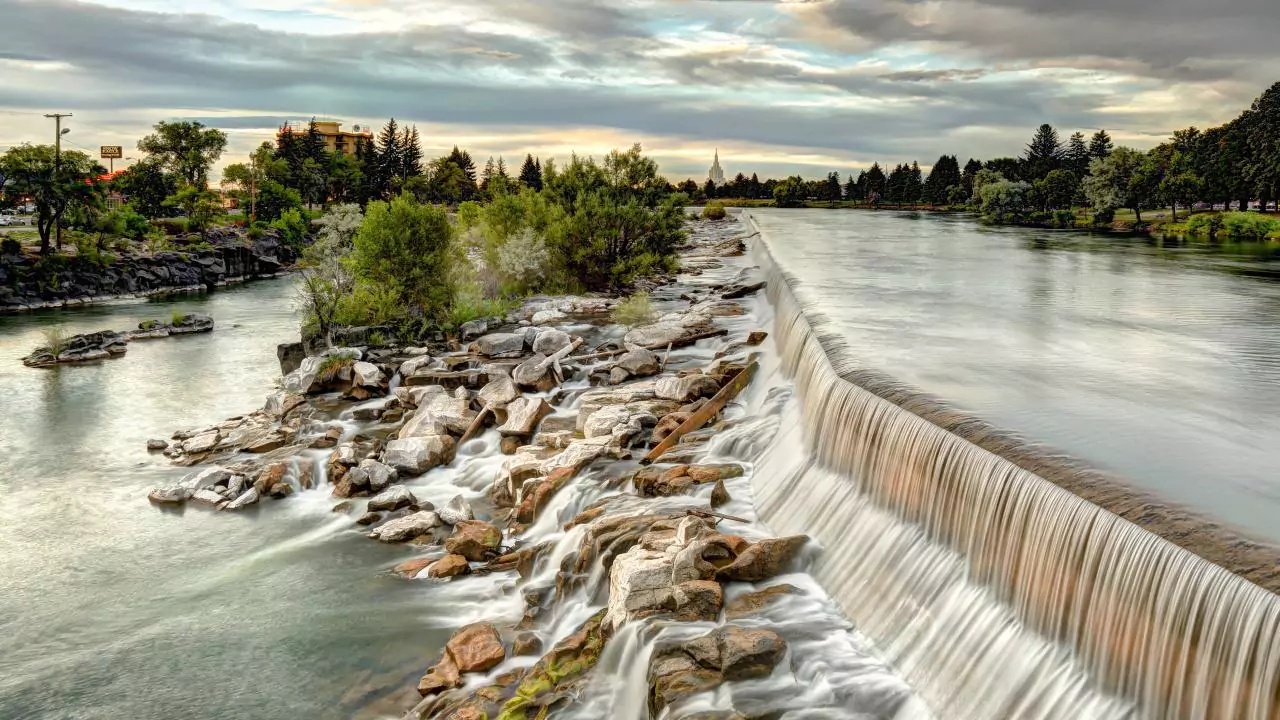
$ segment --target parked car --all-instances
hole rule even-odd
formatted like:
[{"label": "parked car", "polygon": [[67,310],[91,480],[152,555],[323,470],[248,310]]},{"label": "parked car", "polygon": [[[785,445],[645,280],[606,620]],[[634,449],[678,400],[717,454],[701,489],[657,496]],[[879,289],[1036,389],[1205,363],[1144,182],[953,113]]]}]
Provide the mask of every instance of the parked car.
[{"label": "parked car", "polygon": [[14,225],[18,224],[16,219],[6,215],[0,215],[0,227],[5,226]]}]

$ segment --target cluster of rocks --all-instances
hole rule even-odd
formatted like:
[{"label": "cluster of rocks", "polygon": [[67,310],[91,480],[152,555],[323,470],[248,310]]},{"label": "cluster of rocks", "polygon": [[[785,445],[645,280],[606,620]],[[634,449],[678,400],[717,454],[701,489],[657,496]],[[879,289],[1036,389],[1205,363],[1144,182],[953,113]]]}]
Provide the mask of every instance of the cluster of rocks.
[{"label": "cluster of rocks", "polygon": [[[394,568],[406,578],[454,582],[481,575],[514,572],[525,582],[550,561],[551,543],[527,536],[559,494],[573,491],[587,474],[618,491],[590,504],[564,527],[581,529],[581,543],[560,564],[551,587],[523,587],[526,610],[519,623],[472,623],[458,630],[416,687],[422,698],[410,717],[537,717],[576,698],[608,640],[624,625],[656,618],[672,622],[717,622],[731,618],[724,603],[726,584],[757,582],[792,568],[806,543],[803,537],[751,541],[720,529],[719,523],[740,521],[711,509],[731,501],[724,482],[744,474],[741,465],[697,463],[725,405],[751,375],[751,348],[764,334],[722,341],[717,358],[698,368],[686,356],[669,363],[671,349],[727,334],[716,319],[743,315],[743,307],[704,288],[677,310],[627,332],[622,340],[593,344],[558,327],[609,311],[611,301],[581,298],[537,301],[501,321],[482,321],[464,329],[465,347],[339,348],[300,359],[262,410],[207,428],[183,432],[157,445],[177,464],[215,463],[150,496],[158,504],[200,503],[231,511],[310,488],[321,473],[308,450],[331,449],[322,469],[337,512],[345,512],[374,540],[411,546],[418,555]],[[661,648],[650,667],[651,702],[655,708],[673,706],[724,683],[765,675],[786,658],[786,641],[768,629],[726,626],[697,641]],[[495,431],[506,458],[481,499],[459,494],[440,508],[415,494],[414,478],[454,462],[459,448],[487,431]],[[583,598],[607,598],[603,608],[571,634],[544,648],[542,619]],[[520,655],[541,657],[482,683],[476,679]],[[741,243],[720,243],[718,253],[741,254]],[[367,424],[356,431],[335,415]],[[634,460],[655,461],[637,471]],[[711,489],[710,507],[698,499]]]},{"label": "cluster of rocks", "polygon": [[136,330],[119,332],[115,331],[103,331],[71,336],[62,341],[59,347],[53,348],[46,346],[37,348],[29,355],[23,358],[23,363],[29,367],[45,367],[59,364],[95,361],[123,355],[127,352],[127,343],[136,340],[154,339],[180,335],[211,332],[214,327],[214,319],[202,314],[185,314],[168,323],[157,320],[152,320],[141,322]]},{"label": "cluster of rocks", "polygon": [[[188,251],[175,250],[153,253],[125,252],[105,266],[78,256],[56,258],[59,262],[46,262],[20,252],[0,254],[0,313],[80,305],[111,299],[147,296],[166,293],[202,291],[232,282],[275,275],[296,259],[292,251],[281,244],[274,230],[250,241],[242,228],[227,227],[209,230],[207,241],[214,248]],[[198,235],[187,239],[194,243],[205,243]]]}]

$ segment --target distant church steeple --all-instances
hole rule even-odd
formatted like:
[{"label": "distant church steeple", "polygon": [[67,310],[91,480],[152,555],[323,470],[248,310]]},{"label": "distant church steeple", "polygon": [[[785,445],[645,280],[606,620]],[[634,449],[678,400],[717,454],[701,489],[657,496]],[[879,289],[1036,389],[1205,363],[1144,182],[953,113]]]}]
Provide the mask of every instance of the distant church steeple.
[{"label": "distant church steeple", "polygon": [[708,175],[708,179],[716,186],[721,186],[725,184],[725,178],[724,173],[720,165],[718,157],[718,148],[716,148],[714,158],[713,164],[710,169]]}]

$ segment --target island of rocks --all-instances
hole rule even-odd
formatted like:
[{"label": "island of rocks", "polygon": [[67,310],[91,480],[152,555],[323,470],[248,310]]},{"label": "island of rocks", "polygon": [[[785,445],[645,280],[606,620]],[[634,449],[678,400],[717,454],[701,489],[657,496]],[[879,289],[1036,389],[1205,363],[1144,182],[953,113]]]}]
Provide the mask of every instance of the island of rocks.
[{"label": "island of rocks", "polygon": [[[789,655],[788,641],[757,614],[778,599],[799,591],[787,583],[742,592],[804,562],[807,537],[770,538],[725,510],[734,502],[727,485],[745,473],[738,463],[705,460],[710,440],[732,424],[725,411],[753,378],[765,332],[744,326],[741,299],[763,288],[754,267],[734,272],[721,261],[744,254],[742,227],[732,223],[696,223],[682,256],[686,281],[654,290],[654,302],[679,308],[623,333],[606,315],[617,301],[609,298],[559,298],[528,303],[511,316],[470,327],[479,337],[437,347],[333,348],[295,363],[263,409],[205,428],[182,431],[154,445],[179,466],[201,465],[178,483],[151,490],[150,501],[165,508],[198,505],[227,512],[245,512],[301,492],[329,492],[339,512],[375,541],[406,545],[415,553],[395,571],[418,582],[466,582],[468,578],[505,574],[523,598],[523,615],[466,624],[455,632],[440,657],[421,665],[409,718],[534,718],[578,701],[607,644],[635,623],[714,623],[717,627],[656,646],[648,661],[646,701],[653,716],[714,693],[721,685],[771,676]],[[506,455],[479,495],[455,466],[486,453]],[[458,494],[437,506],[410,487],[430,477],[453,478]],[[600,607],[570,632],[556,634],[557,621],[577,607]],[[704,717],[742,718],[733,711]]]},{"label": "island of rocks", "polygon": [[137,329],[128,331],[103,331],[71,336],[59,341],[57,345],[38,347],[29,355],[23,358],[24,365],[31,367],[47,367],[60,364],[89,362],[122,356],[127,352],[127,344],[132,341],[165,338],[173,336],[212,332],[214,328],[214,320],[207,315],[191,313],[176,316],[168,323],[158,320],[150,320],[140,323]]}]

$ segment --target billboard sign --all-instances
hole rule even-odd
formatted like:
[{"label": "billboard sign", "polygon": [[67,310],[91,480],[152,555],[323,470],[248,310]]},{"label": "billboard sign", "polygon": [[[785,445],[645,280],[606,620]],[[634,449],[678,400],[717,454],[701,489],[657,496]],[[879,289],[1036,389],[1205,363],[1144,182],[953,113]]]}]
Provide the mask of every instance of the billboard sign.
[{"label": "billboard sign", "polygon": [[123,158],[122,146],[101,146],[100,149],[102,159],[119,159]]}]

